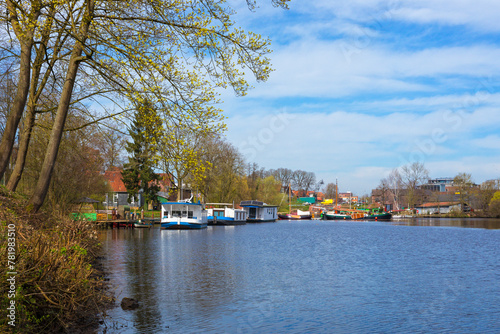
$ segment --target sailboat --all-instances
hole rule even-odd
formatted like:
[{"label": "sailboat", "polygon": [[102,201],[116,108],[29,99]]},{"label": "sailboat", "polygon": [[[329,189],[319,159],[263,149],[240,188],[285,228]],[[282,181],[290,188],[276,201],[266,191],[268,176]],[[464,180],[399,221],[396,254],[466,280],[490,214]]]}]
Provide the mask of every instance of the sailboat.
[{"label": "sailboat", "polygon": [[278,218],[282,220],[296,220],[307,219],[311,219],[312,217],[311,213],[308,211],[295,210],[291,211],[291,188],[289,183],[289,212],[287,213],[278,213]]}]

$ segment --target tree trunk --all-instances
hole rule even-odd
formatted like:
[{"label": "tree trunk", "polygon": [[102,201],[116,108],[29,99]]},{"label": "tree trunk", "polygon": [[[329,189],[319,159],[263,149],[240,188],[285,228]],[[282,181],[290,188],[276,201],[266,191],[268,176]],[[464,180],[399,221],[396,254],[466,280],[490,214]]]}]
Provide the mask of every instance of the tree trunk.
[{"label": "tree trunk", "polygon": [[37,184],[33,194],[28,203],[29,209],[35,212],[39,210],[45,199],[49,187],[52,174],[55,165],[65,123],[68,112],[74,85],[80,62],[83,60],[81,56],[83,52],[84,46],[92,19],[95,0],[89,0],[86,4],[86,8],[83,21],[80,27],[79,38],[75,43],[68,66],[66,78],[63,87],[55,119],[45,157]]},{"label": "tree trunk", "polygon": [[33,41],[26,41],[21,44],[21,51],[20,68],[18,84],[16,95],[13,102],[12,108],[7,121],[0,145],[0,178],[2,178],[6,172],[10,157],[12,153],[12,149],[15,141],[15,135],[25,107],[29,91],[30,79],[30,64]]},{"label": "tree trunk", "polygon": [[36,104],[46,84],[56,58],[56,50],[58,50],[57,43],[54,49],[54,53],[52,61],[46,72],[42,81],[39,86],[38,83],[42,67],[46,53],[46,47],[50,37],[50,33],[55,12],[55,5],[51,9],[49,16],[50,24],[47,24],[43,33],[41,44],[38,49],[35,60],[33,64],[33,74],[31,80],[29,92],[30,97],[28,102],[27,111],[23,126],[23,130],[19,142],[19,146],[15,166],[8,183],[7,188],[12,191],[15,191],[20,180],[24,169],[27,154],[33,126],[34,126],[36,114]]},{"label": "tree trunk", "polygon": [[15,191],[20,180],[23,172],[26,160],[32,129],[34,125],[35,121],[35,109],[32,105],[28,110],[24,123],[23,127],[23,131],[19,143],[19,147],[16,160],[15,166],[13,171],[8,181],[7,188],[12,191]]},{"label": "tree trunk", "polygon": [[32,18],[30,24],[30,28],[25,31],[19,23],[19,19],[17,13],[17,5],[8,0],[6,2],[8,11],[9,21],[15,33],[19,40],[21,47],[20,65],[18,85],[16,94],[2,138],[0,145],[0,179],[4,176],[8,165],[15,139],[16,132],[24,110],[29,92],[30,82],[31,53],[32,53],[34,30],[40,14],[41,5],[39,1],[32,1]]}]

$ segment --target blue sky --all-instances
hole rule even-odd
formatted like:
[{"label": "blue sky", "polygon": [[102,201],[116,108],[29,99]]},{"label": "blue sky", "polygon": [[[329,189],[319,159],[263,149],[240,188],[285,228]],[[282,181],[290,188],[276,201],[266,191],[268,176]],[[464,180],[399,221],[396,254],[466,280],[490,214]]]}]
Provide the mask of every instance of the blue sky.
[{"label": "blue sky", "polygon": [[402,1],[368,0],[292,0],[288,11],[273,8],[268,0],[259,1],[260,8],[254,13],[247,11],[242,0],[231,0],[238,12],[235,18],[237,26],[269,37],[273,40],[271,61],[275,70],[266,83],[252,83],[254,87],[244,98],[237,98],[229,91],[222,93],[229,131],[225,135],[236,146],[249,162],[255,162],[267,169],[282,167],[310,171],[326,183],[338,180],[341,191],[352,191],[358,195],[368,194],[393,169],[415,161],[423,162],[430,172],[430,177],[452,177],[462,172],[471,173],[476,183],[500,177],[500,22],[500,2],[480,0]]}]

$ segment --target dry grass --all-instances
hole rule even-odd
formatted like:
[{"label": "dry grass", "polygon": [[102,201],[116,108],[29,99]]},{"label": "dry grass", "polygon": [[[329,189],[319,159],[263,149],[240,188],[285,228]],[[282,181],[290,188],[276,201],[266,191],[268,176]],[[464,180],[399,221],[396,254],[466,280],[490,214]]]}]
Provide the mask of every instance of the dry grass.
[{"label": "dry grass", "polygon": [[93,265],[98,255],[99,247],[96,228],[91,223],[80,221],[75,222],[63,217],[58,217],[46,213],[30,214],[24,209],[26,202],[23,198],[8,192],[3,186],[0,190],[0,222],[2,227],[0,237],[0,266],[3,270],[0,285],[2,292],[0,323],[0,332],[14,329],[8,323],[8,319],[5,313],[10,301],[8,297],[9,285],[7,279],[8,258],[7,249],[7,226],[15,223],[16,239],[16,258],[15,262],[16,278],[16,330],[23,333],[38,333],[74,332],[79,331],[78,326],[84,328],[94,324],[100,311],[111,301],[99,272]]}]

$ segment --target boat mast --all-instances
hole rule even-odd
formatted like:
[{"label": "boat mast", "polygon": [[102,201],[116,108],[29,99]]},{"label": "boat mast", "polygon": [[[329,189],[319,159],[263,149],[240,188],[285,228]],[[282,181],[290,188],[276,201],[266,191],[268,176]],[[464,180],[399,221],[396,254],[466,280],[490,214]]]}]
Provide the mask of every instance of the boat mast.
[{"label": "boat mast", "polygon": [[335,207],[339,206],[338,205],[338,181],[336,178],[336,198]]},{"label": "boat mast", "polygon": [[291,186],[289,182],[289,215],[291,212]]}]

